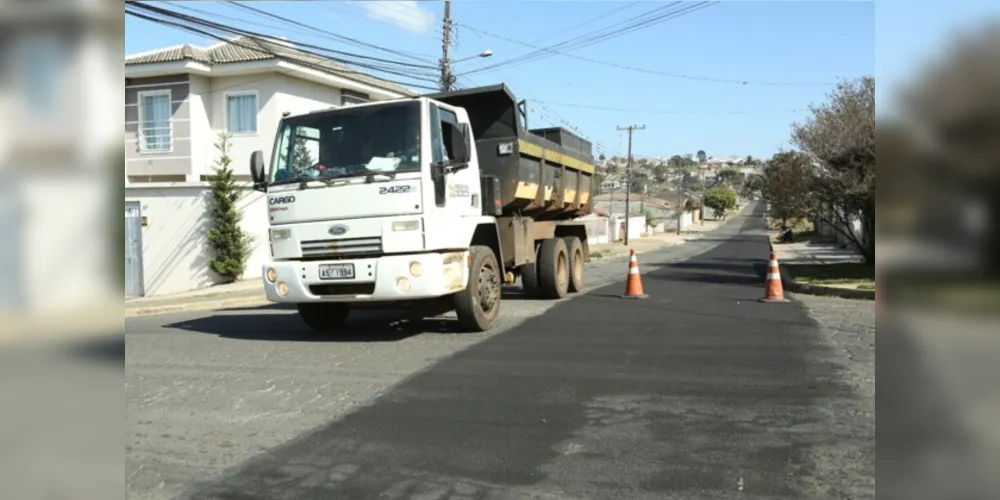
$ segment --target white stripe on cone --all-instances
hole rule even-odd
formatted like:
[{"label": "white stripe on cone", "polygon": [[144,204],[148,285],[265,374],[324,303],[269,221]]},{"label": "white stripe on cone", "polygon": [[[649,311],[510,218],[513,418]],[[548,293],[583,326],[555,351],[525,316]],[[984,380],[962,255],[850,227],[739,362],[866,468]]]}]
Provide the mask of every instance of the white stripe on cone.
[{"label": "white stripe on cone", "polygon": [[768,280],[775,280],[780,281],[781,279],[780,273],[769,273],[767,277]]},{"label": "white stripe on cone", "polygon": [[629,269],[629,274],[639,274],[639,269],[636,267],[634,267]]}]

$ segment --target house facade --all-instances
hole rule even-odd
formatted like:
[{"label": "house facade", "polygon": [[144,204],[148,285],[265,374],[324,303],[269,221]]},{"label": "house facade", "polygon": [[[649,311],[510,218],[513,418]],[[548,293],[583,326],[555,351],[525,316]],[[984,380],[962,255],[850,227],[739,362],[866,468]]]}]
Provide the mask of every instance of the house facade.
[{"label": "house facade", "polygon": [[249,157],[254,150],[263,150],[268,157],[283,113],[299,113],[371,101],[395,99],[415,95],[411,90],[302,51],[280,40],[266,41],[238,38],[206,48],[185,45],[125,56],[125,112],[126,296],[162,295],[206,287],[219,281],[207,267],[211,254],[203,233],[210,227],[209,205],[209,182],[221,153],[216,147],[221,132],[230,134],[228,155],[237,180],[248,186],[240,203],[244,215],[243,226],[254,239],[254,251],[243,278],[259,277],[261,264],[268,259],[267,220],[263,195],[250,189]]}]

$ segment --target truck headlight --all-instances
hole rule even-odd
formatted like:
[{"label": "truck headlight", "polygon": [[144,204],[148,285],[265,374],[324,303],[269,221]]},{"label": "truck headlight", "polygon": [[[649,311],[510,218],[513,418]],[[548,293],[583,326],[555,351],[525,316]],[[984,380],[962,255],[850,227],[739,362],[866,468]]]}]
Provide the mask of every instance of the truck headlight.
[{"label": "truck headlight", "polygon": [[394,221],[392,224],[392,231],[413,231],[420,230],[420,220],[409,220],[407,221]]},{"label": "truck headlight", "polygon": [[277,241],[286,239],[290,238],[291,234],[290,229],[270,229],[270,241]]}]

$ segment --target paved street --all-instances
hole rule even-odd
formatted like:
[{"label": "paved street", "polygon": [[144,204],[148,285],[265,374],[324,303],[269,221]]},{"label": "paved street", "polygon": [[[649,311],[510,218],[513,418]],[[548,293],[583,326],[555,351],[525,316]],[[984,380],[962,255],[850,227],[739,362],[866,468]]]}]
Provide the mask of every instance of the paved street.
[{"label": "paved street", "polygon": [[786,304],[759,304],[768,249],[758,215],[735,218],[702,240],[640,256],[648,300],[622,301],[624,261],[598,262],[588,269],[591,287],[587,294],[557,303],[519,300],[514,293],[505,303],[502,327],[486,335],[449,334],[447,319],[391,323],[371,316],[356,322],[357,336],[330,339],[307,332],[291,311],[262,308],[221,313],[142,317],[126,321],[126,473],[128,498],[252,499],[311,498],[715,498],[739,493],[748,498],[874,497],[874,317],[872,303],[813,298]]}]

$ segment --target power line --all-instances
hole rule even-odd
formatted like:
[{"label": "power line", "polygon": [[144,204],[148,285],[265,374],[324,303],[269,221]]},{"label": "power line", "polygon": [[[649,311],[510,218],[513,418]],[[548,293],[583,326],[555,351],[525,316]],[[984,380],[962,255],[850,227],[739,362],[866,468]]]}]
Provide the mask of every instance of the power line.
[{"label": "power line", "polygon": [[[225,33],[239,35],[257,42],[266,41],[278,44],[291,43],[295,45],[298,52],[345,64],[351,64],[373,70],[396,75],[420,79],[419,74],[412,70],[407,74],[389,66],[356,61],[316,53],[299,47],[311,48],[326,52],[344,53],[309,44],[287,40],[280,41],[274,37],[256,32],[233,27],[156,7],[130,1],[125,5],[138,8],[158,14],[170,19],[187,22],[188,24],[160,19],[154,17],[141,15],[133,11],[128,14],[161,24],[169,25],[253,50],[264,51],[277,57],[283,57],[264,47],[256,47],[241,45],[232,41],[193,27],[192,24]],[[410,63],[399,63],[409,67]]]},{"label": "power line", "polygon": [[610,16],[616,13],[639,4],[643,0],[637,0],[629,3],[621,7],[616,8],[611,11],[583,22],[536,40],[531,43],[537,43],[554,37],[599,20],[605,19]]},{"label": "power line", "polygon": [[[325,51],[325,49],[312,45],[284,40],[279,41],[273,37],[242,29],[232,27],[180,13],[131,1],[125,3],[127,14],[156,23],[170,26],[218,40],[253,51],[264,52],[272,56],[310,68],[342,75],[371,76],[346,67],[342,68],[331,68],[327,63],[331,61],[349,64],[385,73],[433,83],[433,78],[414,71],[398,70],[382,65],[350,61],[313,52],[298,47],[310,47]],[[316,57],[320,61],[311,61],[284,51],[279,55],[269,45],[279,46],[284,43],[291,43],[296,46],[295,52]],[[229,39],[207,30],[213,30],[240,36],[256,43],[252,46],[239,39]],[[379,78],[385,82],[429,90],[434,87],[404,82],[394,81],[386,78]],[[152,14],[158,14],[168,19],[157,18]],[[144,10],[146,13],[136,11],[135,9]]]},{"label": "power line", "polygon": [[708,114],[723,114],[727,115],[736,114],[746,114],[750,115],[759,114],[773,114],[796,113],[807,111],[803,109],[773,110],[734,110],[712,111],[679,111],[667,110],[627,108],[619,108],[580,104],[538,100],[534,100],[535,102],[546,103],[551,105],[616,112],[623,112],[657,114],[695,115]]},{"label": "power line", "polygon": [[[247,5],[246,4],[230,0],[226,2],[232,6],[260,14],[261,15],[282,21],[288,24],[306,29],[340,40],[381,51],[404,57],[412,57],[401,52],[365,42],[317,28]],[[362,57],[373,60],[406,66],[420,68],[428,68],[433,69],[433,65],[408,63],[357,55],[355,53],[354,57]],[[349,53],[345,53],[329,49],[325,49],[331,52],[349,55]]]},{"label": "power line", "polygon": [[[241,23],[253,26],[257,26],[269,29],[280,29],[274,25],[221,14],[207,11],[174,2],[166,1],[165,3],[179,9],[220,19],[228,20],[232,22]],[[416,54],[403,51],[398,51],[399,54],[414,60],[429,63],[433,62]],[[343,41],[339,36],[328,31],[320,31],[327,35],[322,37],[340,42]],[[292,32],[304,33],[303,27],[312,30],[316,29],[309,26],[300,26],[300,28]],[[357,17],[362,17],[352,13],[333,10],[341,14],[351,15]],[[324,2],[318,2],[317,4],[324,7],[331,8]]]},{"label": "power line", "polygon": [[[832,86],[837,82],[796,82],[760,81],[737,79],[728,79],[698,76],[655,70],[620,64],[557,51],[551,51],[562,56],[614,68],[673,78],[714,83],[766,86]],[[487,36],[517,44],[525,47],[542,49],[541,47],[504,36],[462,24],[462,26],[474,32]]]},{"label": "power line", "polygon": [[710,6],[713,2],[702,2],[695,4],[689,4],[676,9],[673,8],[683,2],[673,2],[667,6],[657,8],[645,13],[588,34],[581,35],[548,47],[536,47],[537,50],[488,66],[475,69],[470,72],[479,72],[504,66],[511,66],[539,59],[553,54],[558,55],[603,41],[628,34],[632,32],[682,16]]}]

